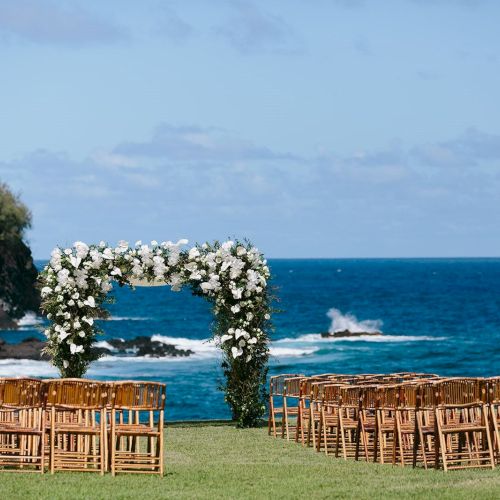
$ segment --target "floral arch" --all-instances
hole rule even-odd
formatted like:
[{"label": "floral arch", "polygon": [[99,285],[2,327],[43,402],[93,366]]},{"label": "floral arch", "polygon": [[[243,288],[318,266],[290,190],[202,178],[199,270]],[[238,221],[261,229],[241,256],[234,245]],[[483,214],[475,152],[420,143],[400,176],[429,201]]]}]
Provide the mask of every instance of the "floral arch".
[{"label": "floral arch", "polygon": [[102,305],[111,300],[112,282],[133,287],[137,284],[169,284],[174,291],[178,291],[184,286],[190,287],[193,294],[204,297],[212,304],[214,313],[213,340],[223,352],[223,367],[225,378],[223,389],[235,420],[239,426],[255,426],[265,411],[265,379],[267,370],[271,304],[267,284],[270,274],[266,261],[261,253],[248,242],[230,242],[196,245],[188,250],[183,248],[189,241],[181,240],[176,243],[152,241],[148,246],[139,241],[132,247],[122,241],[114,248],[102,242],[98,245],[89,245],[77,241],[72,248],[55,248],[40,277],[42,308],[50,323],[45,332],[47,339],[46,351],[51,357],[52,363],[64,377],[82,377],[91,363],[99,357],[93,345],[100,331],[94,320],[102,315]]}]

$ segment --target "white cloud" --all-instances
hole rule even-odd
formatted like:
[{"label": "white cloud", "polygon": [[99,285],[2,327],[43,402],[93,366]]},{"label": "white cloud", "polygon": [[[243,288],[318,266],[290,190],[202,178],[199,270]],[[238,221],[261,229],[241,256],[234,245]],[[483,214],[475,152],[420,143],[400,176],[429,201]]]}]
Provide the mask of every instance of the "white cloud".
[{"label": "white cloud", "polygon": [[1,0],[0,5],[0,41],[27,41],[42,44],[50,44],[70,46],[78,46],[90,44],[115,42],[127,38],[128,34],[125,29],[87,10],[74,5],[68,6],[56,1],[46,0]]}]

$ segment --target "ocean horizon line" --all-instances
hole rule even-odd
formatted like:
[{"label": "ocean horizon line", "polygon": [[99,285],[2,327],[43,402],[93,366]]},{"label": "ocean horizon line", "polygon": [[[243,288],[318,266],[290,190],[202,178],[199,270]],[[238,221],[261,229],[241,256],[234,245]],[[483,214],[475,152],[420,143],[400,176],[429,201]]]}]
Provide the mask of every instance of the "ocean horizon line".
[{"label": "ocean horizon line", "polygon": [[[393,256],[361,257],[357,256],[349,257],[344,256],[338,257],[282,257],[266,256],[267,260],[278,261],[318,261],[355,260],[367,260],[365,261],[374,260],[500,260],[500,255],[497,256]],[[44,258],[33,256],[34,261],[49,261],[50,257],[44,257]]]}]

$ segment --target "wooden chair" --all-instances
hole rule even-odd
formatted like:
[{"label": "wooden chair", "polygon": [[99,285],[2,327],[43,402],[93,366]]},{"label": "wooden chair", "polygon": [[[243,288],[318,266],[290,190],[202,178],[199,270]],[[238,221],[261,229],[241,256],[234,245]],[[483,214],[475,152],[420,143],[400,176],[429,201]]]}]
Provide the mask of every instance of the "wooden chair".
[{"label": "wooden chair", "polygon": [[413,462],[414,468],[421,461],[426,470],[432,464],[435,468],[439,462],[439,450],[437,445],[438,439],[436,417],[436,403],[438,395],[436,383],[431,380],[418,383],[416,399],[415,420],[416,424],[415,428]]},{"label": "wooden chair", "polygon": [[496,377],[488,380],[488,403],[490,414],[490,419],[492,428],[495,459],[498,465],[500,462],[500,377]]},{"label": "wooden chair", "polygon": [[333,383],[329,382],[321,387],[322,393],[322,399],[319,429],[319,440],[317,450],[320,451],[323,447],[325,454],[335,453],[338,457],[339,442],[340,438],[339,425],[340,399],[340,389],[345,386],[340,383]]},{"label": "wooden chair", "polygon": [[296,434],[296,440],[297,442],[300,434],[302,445],[312,446],[316,449],[318,426],[319,426],[321,407],[321,397],[320,389],[321,385],[328,384],[328,377],[324,375],[317,376],[302,378],[300,382],[300,392],[298,422],[299,428]]},{"label": "wooden chair", "polygon": [[[128,381],[113,383],[111,414],[111,438],[110,442],[111,456],[111,470],[113,477],[118,472],[163,474],[164,466],[163,454],[164,444],[164,409],[166,397],[166,385],[161,383]],[[141,443],[140,437],[145,438],[147,444]],[[158,421],[154,422],[155,412],[158,416]]]},{"label": "wooden chair", "polygon": [[400,430],[401,417],[400,408],[401,387],[398,385],[385,385],[379,386],[375,393],[376,397],[375,404],[375,427],[374,450],[374,460],[383,463],[395,463],[397,452],[401,453],[402,436]]},{"label": "wooden chair", "polygon": [[299,433],[299,428],[301,424],[299,420],[299,405],[301,397],[301,377],[294,376],[294,377],[284,379],[283,396],[283,413],[282,436],[288,440],[293,436],[294,440],[298,439]]},{"label": "wooden chair", "polygon": [[361,388],[358,386],[347,386],[340,388],[338,416],[339,422],[338,432],[339,438],[337,441],[336,456],[341,455],[346,461],[349,457],[358,460],[360,443],[360,432]]},{"label": "wooden chair", "polygon": [[406,381],[399,386],[399,394],[395,410],[395,435],[393,451],[393,464],[399,463],[400,467],[412,463],[415,457],[415,463],[423,461],[418,447],[416,447],[418,441],[416,437],[417,429],[417,419],[416,415],[418,388],[418,378],[417,381],[413,380]]},{"label": "wooden chair", "polygon": [[269,388],[269,405],[268,428],[268,434],[277,437],[277,427],[279,423],[282,438],[285,434],[284,420],[285,422],[283,403],[283,398],[285,385],[285,380],[288,378],[303,377],[303,375],[297,374],[282,374],[270,377]]},{"label": "wooden chair", "polygon": [[377,462],[377,424],[378,402],[380,395],[378,386],[370,384],[361,386],[360,398],[359,427],[360,431],[359,435],[360,441],[358,445],[358,459],[359,457],[359,449],[361,449],[362,455],[366,461],[372,460]]},{"label": "wooden chair", "polygon": [[[490,432],[489,415],[487,404],[487,381],[476,379],[447,379],[436,384],[435,414],[438,439],[435,447],[440,450],[440,456],[444,470],[478,467],[494,468],[494,460],[493,449]],[[438,455],[436,451],[436,468],[438,465]]]},{"label": "wooden chair", "polygon": [[45,456],[43,443],[44,431],[44,396],[41,379],[17,379],[9,378],[0,380],[0,466],[8,468],[3,470],[31,471],[44,472],[45,462]]},{"label": "wooden chair", "polygon": [[106,427],[109,392],[108,384],[92,380],[78,379],[56,379],[47,381],[46,385],[47,399],[46,405],[50,415],[50,469],[52,474],[57,470],[66,470],[104,473],[106,468],[106,450],[107,432]]}]

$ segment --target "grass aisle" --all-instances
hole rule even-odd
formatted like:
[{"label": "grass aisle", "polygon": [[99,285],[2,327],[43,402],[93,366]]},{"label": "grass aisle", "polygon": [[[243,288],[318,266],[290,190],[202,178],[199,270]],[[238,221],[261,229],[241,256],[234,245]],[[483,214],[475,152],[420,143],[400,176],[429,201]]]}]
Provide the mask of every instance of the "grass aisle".
[{"label": "grass aisle", "polygon": [[143,498],[304,498],[408,498],[491,499],[500,497],[500,470],[475,470],[450,472],[403,469],[391,466],[339,460],[324,456],[295,444],[269,438],[265,429],[238,430],[228,426],[199,426],[171,427],[166,430],[166,474],[164,478],[142,475],[100,476],[96,474],[76,473],[58,473],[54,476],[0,472],[0,498],[4,500],[20,498],[80,499]]}]

